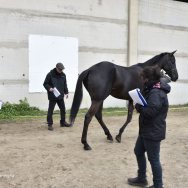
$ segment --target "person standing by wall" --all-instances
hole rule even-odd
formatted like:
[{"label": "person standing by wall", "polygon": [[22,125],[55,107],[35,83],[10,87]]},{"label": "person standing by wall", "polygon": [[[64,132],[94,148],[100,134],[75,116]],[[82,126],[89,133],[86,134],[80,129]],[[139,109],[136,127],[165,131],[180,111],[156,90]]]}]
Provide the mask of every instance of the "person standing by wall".
[{"label": "person standing by wall", "polygon": [[170,91],[170,87],[166,82],[161,80],[161,74],[159,70],[155,68],[145,68],[141,75],[144,81],[144,86],[143,95],[147,102],[146,108],[136,103],[135,107],[138,113],[140,113],[139,118],[139,134],[135,146],[134,151],[136,156],[138,167],[138,174],[136,178],[128,178],[128,184],[135,186],[139,186],[142,187],[147,186],[148,183],[146,177],[146,164],[145,151],[147,154],[147,156],[150,163],[153,175],[153,185],[147,188],[163,188],[162,171],[160,160],[160,148],[161,140],[165,139],[166,131],[166,119],[169,105],[167,95]]},{"label": "person standing by wall", "polygon": [[[64,68],[64,66],[61,62],[57,63],[55,68],[53,69],[47,74],[45,79],[43,85],[47,91],[49,103],[48,110],[47,118],[48,130],[53,130],[53,112],[56,104],[56,102],[60,110],[61,119],[60,122],[60,127],[70,127],[70,123],[69,125],[65,120],[66,110],[65,111],[64,95],[67,99],[68,97],[68,91],[66,77],[65,73],[63,72]],[[57,94],[56,96],[54,95]]]}]

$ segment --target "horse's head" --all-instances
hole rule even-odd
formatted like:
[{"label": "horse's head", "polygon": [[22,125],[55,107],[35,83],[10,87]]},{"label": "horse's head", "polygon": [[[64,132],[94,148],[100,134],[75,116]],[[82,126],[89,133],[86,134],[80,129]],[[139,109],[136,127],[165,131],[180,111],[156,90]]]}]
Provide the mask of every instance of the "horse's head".
[{"label": "horse's head", "polygon": [[160,63],[161,67],[165,72],[165,74],[167,74],[171,79],[171,80],[175,82],[178,78],[178,72],[176,66],[176,61],[174,55],[174,53],[177,51],[174,51],[170,53],[164,53],[162,58],[161,59]]}]

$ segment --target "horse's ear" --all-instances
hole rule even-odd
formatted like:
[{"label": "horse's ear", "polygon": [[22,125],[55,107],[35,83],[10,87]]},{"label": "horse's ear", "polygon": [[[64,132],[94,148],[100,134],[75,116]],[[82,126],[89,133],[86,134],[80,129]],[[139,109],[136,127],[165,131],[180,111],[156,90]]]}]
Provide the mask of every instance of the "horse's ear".
[{"label": "horse's ear", "polygon": [[172,55],[178,50],[174,50],[176,51],[171,52],[171,56]]}]

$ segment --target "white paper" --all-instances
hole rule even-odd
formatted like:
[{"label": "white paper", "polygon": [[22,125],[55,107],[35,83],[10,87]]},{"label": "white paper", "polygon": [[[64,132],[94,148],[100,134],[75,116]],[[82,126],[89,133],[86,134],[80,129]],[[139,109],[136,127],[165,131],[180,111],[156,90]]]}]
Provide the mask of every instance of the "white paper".
[{"label": "white paper", "polygon": [[53,88],[53,92],[56,98],[57,97],[61,94],[60,93],[57,89],[56,87]]},{"label": "white paper", "polygon": [[134,103],[135,104],[139,104],[143,106],[147,106],[147,103],[145,99],[142,95],[139,88],[137,88],[128,92]]}]

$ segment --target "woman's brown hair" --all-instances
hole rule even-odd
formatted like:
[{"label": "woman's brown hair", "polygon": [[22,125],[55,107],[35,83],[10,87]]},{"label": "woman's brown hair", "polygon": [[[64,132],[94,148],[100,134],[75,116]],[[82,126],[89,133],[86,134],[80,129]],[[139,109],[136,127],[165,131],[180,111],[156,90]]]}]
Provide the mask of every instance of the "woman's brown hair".
[{"label": "woman's brown hair", "polygon": [[159,68],[153,67],[148,67],[144,68],[141,74],[141,75],[143,79],[147,79],[151,81],[160,81],[161,76],[162,76]]}]

